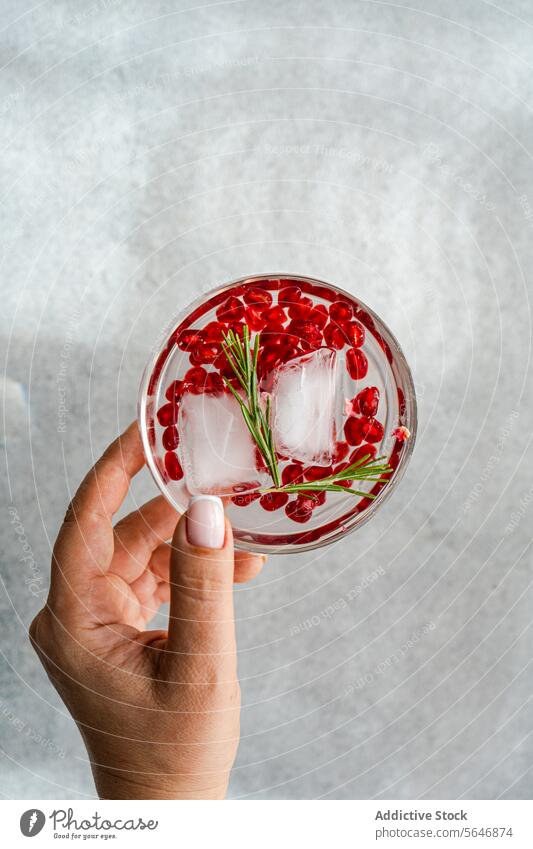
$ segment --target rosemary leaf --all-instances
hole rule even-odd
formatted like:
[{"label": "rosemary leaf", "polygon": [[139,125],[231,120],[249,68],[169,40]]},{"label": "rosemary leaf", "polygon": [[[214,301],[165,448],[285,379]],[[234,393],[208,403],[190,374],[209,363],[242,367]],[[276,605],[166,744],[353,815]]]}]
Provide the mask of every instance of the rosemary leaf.
[{"label": "rosemary leaf", "polygon": [[[373,500],[376,496],[370,493],[351,489],[339,485],[329,484],[321,485],[311,488],[304,485],[295,484],[267,490],[261,490],[261,492],[273,492],[296,493],[309,493],[311,496],[313,492],[331,491],[332,492],[342,492],[348,494],[355,495],[359,497],[369,498]],[[319,480],[317,483],[321,483]]]}]

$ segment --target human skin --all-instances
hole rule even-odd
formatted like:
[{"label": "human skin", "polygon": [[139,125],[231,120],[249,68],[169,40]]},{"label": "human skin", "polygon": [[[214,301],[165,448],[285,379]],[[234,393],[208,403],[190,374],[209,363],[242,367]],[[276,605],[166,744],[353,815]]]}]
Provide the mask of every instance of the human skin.
[{"label": "human skin", "polygon": [[[260,573],[265,557],[234,551],[231,525],[226,518],[222,548],[205,548],[188,542],[186,514],[181,519],[161,495],[113,525],[113,518],[126,496],[132,478],[145,464],[138,429],[134,423],[107,450],[83,481],[68,510],[53,549],[50,592],[47,601],[30,626],[30,639],[49,677],[78,726],[87,748],[98,794],[101,798],[224,799],[239,740],[240,694],[237,670],[232,583],[248,581]],[[170,601],[169,630],[145,630],[147,624],[162,603]]]}]

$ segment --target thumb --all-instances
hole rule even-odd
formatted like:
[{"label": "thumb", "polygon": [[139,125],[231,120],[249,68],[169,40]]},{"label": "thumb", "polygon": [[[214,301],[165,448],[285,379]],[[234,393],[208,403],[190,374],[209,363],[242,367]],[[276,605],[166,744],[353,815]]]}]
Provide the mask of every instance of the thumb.
[{"label": "thumb", "polygon": [[234,559],[233,536],[230,522],[226,519],[221,499],[214,496],[198,496],[192,498],[187,511],[179,521],[173,536],[170,566],[171,597],[166,660],[169,667],[186,666],[189,680],[211,680],[210,669],[218,680],[234,677],[236,668],[236,651],[233,601]]}]

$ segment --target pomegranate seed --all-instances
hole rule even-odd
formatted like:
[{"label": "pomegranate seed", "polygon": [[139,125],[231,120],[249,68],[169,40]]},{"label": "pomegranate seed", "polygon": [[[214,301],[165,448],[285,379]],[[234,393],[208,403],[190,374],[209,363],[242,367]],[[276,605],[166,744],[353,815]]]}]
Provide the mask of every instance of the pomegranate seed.
[{"label": "pomegranate seed", "polygon": [[278,303],[283,306],[289,306],[294,303],[300,300],[302,292],[299,286],[295,285],[291,285],[284,288],[280,290],[278,297]]},{"label": "pomegranate seed", "polygon": [[265,354],[270,351],[274,352],[279,356],[284,348],[283,341],[283,329],[279,330],[271,329],[270,328],[265,330],[261,333],[260,346],[260,355]]},{"label": "pomegranate seed", "polygon": [[344,334],[339,326],[335,324],[329,323],[324,327],[324,340],[327,346],[338,350],[342,349],[346,343],[346,339]]},{"label": "pomegranate seed", "polygon": [[372,443],[376,443],[382,440],[384,433],[383,425],[376,419],[372,418],[362,419],[363,423],[361,427],[362,438],[366,441]]},{"label": "pomegranate seed", "polygon": [[299,338],[296,336],[287,332],[282,328],[275,330],[270,328],[261,334],[261,347],[276,350],[280,356],[287,349],[296,347],[299,342]]},{"label": "pomegranate seed", "polygon": [[326,287],[312,283],[307,283],[305,280],[302,284],[302,287],[307,293],[330,303],[339,299],[339,296],[333,291]]},{"label": "pomegranate seed", "polygon": [[367,458],[365,462],[368,462],[375,459],[377,451],[374,445],[364,444],[354,450],[350,455],[349,460],[350,464],[353,464],[363,460],[365,458]]},{"label": "pomegranate seed", "polygon": [[166,428],[163,434],[162,441],[164,448],[168,451],[172,451],[178,447],[179,441],[179,436],[177,428],[175,426],[171,426]]},{"label": "pomegranate seed", "polygon": [[213,364],[215,368],[219,371],[222,376],[230,378],[234,376],[234,371],[223,350],[217,357]]},{"label": "pomegranate seed", "polygon": [[278,365],[281,361],[280,353],[279,350],[268,348],[264,348],[260,353],[258,360],[258,371],[260,377],[264,377]]},{"label": "pomegranate seed", "polygon": [[216,372],[212,372],[207,375],[204,386],[206,394],[214,395],[219,394],[223,392],[225,388],[224,382],[221,376]]},{"label": "pomegranate seed", "polygon": [[312,492],[307,493],[302,493],[297,496],[297,502],[300,508],[299,509],[312,511],[323,503],[319,497],[321,495],[326,493]]},{"label": "pomegranate seed", "polygon": [[219,322],[213,321],[206,325],[202,332],[204,341],[210,343],[218,343],[222,342],[225,329],[224,325]]},{"label": "pomegranate seed", "polygon": [[329,312],[332,320],[336,322],[344,323],[348,321],[353,317],[353,309],[350,303],[343,301],[336,301],[330,305]]},{"label": "pomegranate seed", "polygon": [[185,389],[184,381],[180,380],[174,380],[169,386],[166,391],[165,396],[167,400],[176,402],[180,400],[182,396]]},{"label": "pomegranate seed", "polygon": [[379,389],[373,385],[360,391],[357,395],[351,402],[353,411],[356,413],[360,413],[367,417],[373,417],[377,413],[380,396]]},{"label": "pomegranate seed", "polygon": [[284,333],[284,329],[283,324],[273,322],[266,326],[262,333],[262,338],[261,343],[263,346],[276,347],[281,351],[283,343],[282,341]]},{"label": "pomegranate seed", "polygon": [[293,463],[286,465],[281,474],[283,484],[286,485],[294,483],[299,483],[303,482],[303,468],[300,464]]},{"label": "pomegranate seed", "polygon": [[271,293],[265,289],[255,288],[245,289],[243,297],[244,302],[248,305],[258,307],[269,307],[272,303],[273,299]]},{"label": "pomegranate seed", "polygon": [[358,306],[355,311],[356,318],[365,325],[368,329],[375,330],[375,323],[373,319],[368,312],[363,310]]},{"label": "pomegranate seed", "polygon": [[228,322],[239,321],[244,316],[244,306],[240,300],[234,296],[230,296],[216,311],[216,315],[219,321],[224,322]]},{"label": "pomegranate seed", "polygon": [[184,380],[187,389],[191,394],[198,395],[202,394],[205,391],[208,374],[204,368],[200,367],[195,367],[188,370],[184,376]]},{"label": "pomegranate seed", "polygon": [[203,364],[203,358],[201,354],[201,349],[204,345],[198,345],[193,348],[189,355],[189,361],[192,366],[198,366]]},{"label": "pomegranate seed", "polygon": [[358,348],[363,345],[365,338],[365,331],[363,325],[356,321],[352,321],[341,326],[348,341],[354,348]]},{"label": "pomegranate seed", "polygon": [[296,346],[291,346],[286,348],[282,348],[280,353],[281,361],[284,363],[292,359],[300,356],[304,353],[301,349]]},{"label": "pomegranate seed", "polygon": [[348,453],[349,449],[348,444],[344,441],[337,441],[333,458],[333,463],[338,463],[345,459]]},{"label": "pomegranate seed", "polygon": [[396,438],[399,442],[405,442],[410,438],[411,434],[408,428],[404,426],[401,426],[392,431],[392,436]]},{"label": "pomegranate seed", "polygon": [[238,336],[243,339],[244,333],[244,322],[230,322],[228,325],[228,331],[231,330]]},{"label": "pomegranate seed", "polygon": [[305,279],[301,279],[303,280],[299,280],[299,284],[303,292],[312,293],[313,291],[314,285],[309,281]]},{"label": "pomegranate seed", "polygon": [[252,492],[248,493],[244,493],[236,495],[231,498],[231,501],[237,506],[243,507],[247,506],[254,501],[260,498],[260,493],[256,492]]},{"label": "pomegranate seed", "polygon": [[[344,488],[348,489],[352,486],[353,482],[352,480],[347,480],[341,479],[335,481],[335,484]],[[350,462],[346,462],[340,464],[334,469],[333,474],[337,474],[343,471],[350,466]]]},{"label": "pomegranate seed", "polygon": [[351,377],[355,380],[364,378],[368,371],[368,361],[364,353],[360,349],[354,348],[349,348],[346,355],[346,363],[347,369]]},{"label": "pomegranate seed", "polygon": [[311,481],[316,481],[321,479],[327,477],[332,474],[332,466],[327,467],[312,466],[305,469],[304,474],[306,480]]},{"label": "pomegranate seed", "polygon": [[287,322],[287,317],[282,307],[278,306],[275,306],[268,309],[263,312],[263,317],[266,324],[269,328],[273,325],[279,325],[283,326]]},{"label": "pomegranate seed", "polygon": [[178,412],[178,407],[171,403],[169,403],[164,405],[158,410],[157,415],[158,420],[161,426],[166,427],[173,425],[177,422]]},{"label": "pomegranate seed", "polygon": [[169,450],[165,455],[165,467],[170,479],[176,481],[181,480],[184,476],[182,468],[176,454]]},{"label": "pomegranate seed", "polygon": [[288,327],[288,331],[299,338],[300,342],[304,348],[316,348],[321,346],[322,342],[322,334],[318,328],[311,321],[293,320]]},{"label": "pomegranate seed", "polygon": [[287,504],[289,497],[287,493],[277,492],[265,493],[260,499],[260,504],[263,509],[267,511],[272,512],[279,509]]},{"label": "pomegranate seed", "polygon": [[326,492],[301,492],[296,500],[303,509],[314,510],[326,503]]},{"label": "pomegranate seed", "polygon": [[[238,376],[234,376],[226,379],[227,383],[237,391],[242,390],[242,387],[239,380]],[[225,387],[224,391],[230,394],[230,389],[224,384]]]},{"label": "pomegranate seed", "polygon": [[321,304],[312,309],[309,313],[307,318],[321,330],[323,330],[325,326],[328,322],[328,314],[327,310],[325,306]]},{"label": "pomegranate seed", "polygon": [[364,420],[355,416],[351,416],[347,420],[344,426],[344,431],[347,442],[351,445],[359,445],[363,440],[363,436],[361,428]]},{"label": "pomegranate seed", "polygon": [[205,383],[192,385],[188,387],[188,391],[193,395],[203,395],[206,390],[206,381]]},{"label": "pomegranate seed", "polygon": [[177,337],[177,344],[181,351],[189,351],[202,342],[202,333],[198,330],[191,329],[189,330],[185,330],[180,332]]},{"label": "pomegranate seed", "polygon": [[204,368],[200,367],[195,367],[190,369],[186,372],[183,380],[186,387],[196,386],[200,385],[204,385],[207,377],[207,372]]},{"label": "pomegranate seed", "polygon": [[297,499],[286,504],[285,511],[287,516],[294,521],[300,523],[304,523],[310,520],[312,516],[312,510],[306,506],[304,508]]},{"label": "pomegranate seed", "polygon": [[291,348],[298,346],[299,340],[298,336],[292,334],[287,331],[284,331],[280,338],[282,347]]},{"label": "pomegranate seed", "polygon": [[301,320],[307,318],[314,306],[313,301],[309,298],[304,296],[300,298],[298,302],[291,304],[288,309],[288,314],[291,319]]},{"label": "pomegranate seed", "polygon": [[253,306],[249,306],[245,311],[245,321],[249,328],[254,331],[261,331],[265,325],[265,321],[263,317],[262,313],[257,307]]},{"label": "pomegranate seed", "polygon": [[197,353],[195,352],[195,361],[197,357],[200,363],[208,364],[212,364],[217,358],[220,352],[220,347],[216,344],[205,344],[200,346]]}]

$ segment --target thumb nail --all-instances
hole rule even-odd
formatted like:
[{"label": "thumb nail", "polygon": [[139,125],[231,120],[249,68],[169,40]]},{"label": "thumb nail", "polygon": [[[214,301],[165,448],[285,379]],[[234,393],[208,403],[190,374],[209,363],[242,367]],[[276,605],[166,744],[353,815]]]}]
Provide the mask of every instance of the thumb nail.
[{"label": "thumb nail", "polygon": [[188,542],[193,546],[212,549],[219,549],[223,547],[225,535],[225,522],[223,505],[220,497],[208,495],[193,496],[188,505],[186,527]]}]

